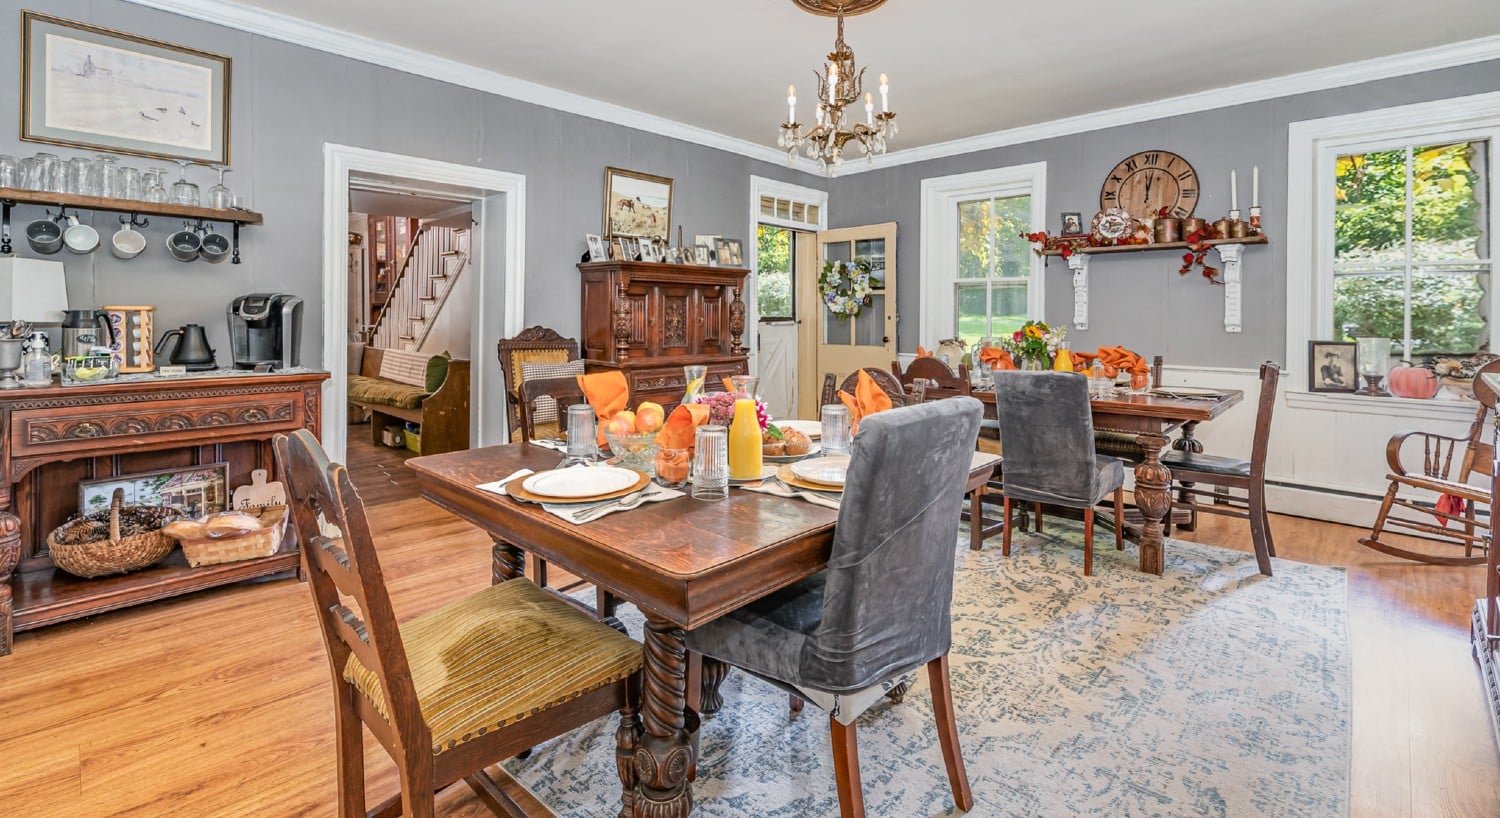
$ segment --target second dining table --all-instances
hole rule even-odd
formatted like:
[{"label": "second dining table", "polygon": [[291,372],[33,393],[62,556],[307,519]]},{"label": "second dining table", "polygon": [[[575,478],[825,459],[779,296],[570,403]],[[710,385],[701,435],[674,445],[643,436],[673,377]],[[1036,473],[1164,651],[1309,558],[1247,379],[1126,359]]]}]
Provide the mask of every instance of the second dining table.
[{"label": "second dining table", "polygon": [[[703,502],[686,497],[646,504],[580,525],[566,522],[535,504],[520,502],[477,487],[523,469],[546,470],[558,466],[559,452],[519,443],[413,458],[406,463],[415,472],[423,497],[487,532],[493,540],[493,581],[500,582],[524,575],[525,554],[533,554],[638,607],[645,616],[643,688],[638,716],[622,717],[617,733],[617,762],[622,780],[625,815],[682,818],[691,812],[698,714],[690,705],[686,632],[827,567],[838,511],[795,499],[733,489],[725,501]],[[983,482],[999,460],[975,458],[969,482]]]}]

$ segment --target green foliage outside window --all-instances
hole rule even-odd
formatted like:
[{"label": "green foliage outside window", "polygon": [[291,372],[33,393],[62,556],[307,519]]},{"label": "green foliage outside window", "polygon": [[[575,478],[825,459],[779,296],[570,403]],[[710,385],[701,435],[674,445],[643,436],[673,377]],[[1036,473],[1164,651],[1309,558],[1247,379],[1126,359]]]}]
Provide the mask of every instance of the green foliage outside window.
[{"label": "green foliage outside window", "polygon": [[757,232],[758,274],[758,310],[760,318],[793,318],[792,230],[764,225],[759,225]]}]

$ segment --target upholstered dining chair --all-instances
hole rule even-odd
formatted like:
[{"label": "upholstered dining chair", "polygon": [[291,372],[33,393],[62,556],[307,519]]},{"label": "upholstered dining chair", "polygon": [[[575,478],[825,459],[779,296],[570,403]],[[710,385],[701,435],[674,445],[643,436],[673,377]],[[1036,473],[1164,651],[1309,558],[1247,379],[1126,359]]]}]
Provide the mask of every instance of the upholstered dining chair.
[{"label": "upholstered dining chair", "polygon": [[1113,496],[1113,520],[1117,550],[1123,547],[1123,463],[1118,459],[1096,454],[1087,380],[1074,373],[997,370],[993,373],[1003,453],[1004,486],[1002,554],[1010,555],[1012,500],[1077,509],[1083,512],[1085,548],[1083,562],[1083,575],[1092,575],[1095,506]]},{"label": "upholstered dining chair", "polygon": [[845,490],[827,569],[688,633],[689,649],[752,673],[829,712],[838,796],[844,818],[864,816],[855,727],[856,718],[913,670],[926,665],[931,685],[940,744],[956,805],[967,811],[973,803],[959,745],[947,665],[954,572],[954,525],[970,465],[982,409],[974,398],[960,398],[895,409],[865,417],[854,439]]},{"label": "upholstered dining chair", "polygon": [[[618,710],[620,751],[632,750],[639,732],[636,704],[642,658],[641,645],[522,578],[508,580],[398,626],[363,506],[344,466],[330,463],[313,434],[304,430],[274,437],[275,456],[286,487],[330,667],[334,694],[339,818],[400,814],[412,818],[432,818],[437,790],[463,779],[497,815],[526,815],[484,769]],[[368,813],[365,806],[363,724],[385,748],[397,764],[402,792]],[[621,764],[626,794],[633,789],[633,765]],[[620,814],[631,815],[631,803]]]},{"label": "upholstered dining chair", "polygon": [[[514,435],[519,434],[520,414],[520,385],[526,378],[526,369],[539,365],[562,366],[579,358],[577,340],[564,337],[548,327],[534,326],[525,329],[512,338],[504,338],[497,341],[497,353],[503,376],[505,393],[506,428]],[[540,433],[541,437],[556,437],[555,421],[547,421]],[[542,377],[558,377],[578,373],[558,371],[546,371]]]},{"label": "upholstered dining chair", "polygon": [[[1178,504],[1191,510],[1195,522],[1198,512],[1248,519],[1260,574],[1272,576],[1271,558],[1276,554],[1265,501],[1265,471],[1271,425],[1281,367],[1272,361],[1260,366],[1260,390],[1249,461],[1180,450],[1163,453],[1162,461],[1171,471]],[[1231,494],[1200,489],[1204,485],[1234,490],[1242,494]]]}]

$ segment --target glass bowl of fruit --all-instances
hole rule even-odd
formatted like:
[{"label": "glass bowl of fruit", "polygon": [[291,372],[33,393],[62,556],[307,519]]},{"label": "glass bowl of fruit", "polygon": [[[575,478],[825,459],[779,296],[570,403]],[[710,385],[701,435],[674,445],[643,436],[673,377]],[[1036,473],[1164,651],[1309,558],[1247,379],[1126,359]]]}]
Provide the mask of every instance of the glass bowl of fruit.
[{"label": "glass bowl of fruit", "polygon": [[94,383],[114,378],[118,374],[117,364],[111,356],[106,353],[71,357],[64,359],[62,363],[61,382],[65,385],[78,385]]},{"label": "glass bowl of fruit", "polygon": [[660,405],[644,402],[635,412],[621,411],[603,423],[603,433],[612,454],[611,464],[641,472],[649,477],[655,477],[655,456],[660,448],[655,439],[665,419],[665,413]]}]

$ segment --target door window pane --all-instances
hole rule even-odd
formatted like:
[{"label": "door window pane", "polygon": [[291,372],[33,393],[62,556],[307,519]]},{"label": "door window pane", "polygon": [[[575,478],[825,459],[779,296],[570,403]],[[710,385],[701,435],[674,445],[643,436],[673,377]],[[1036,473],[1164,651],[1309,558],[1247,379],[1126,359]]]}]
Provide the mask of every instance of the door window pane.
[{"label": "door window pane", "polygon": [[854,253],[855,259],[866,262],[870,265],[871,285],[873,289],[881,290],[885,288],[886,255],[884,239],[862,239],[855,242]]},{"label": "door window pane", "polygon": [[757,303],[759,317],[763,320],[773,318],[794,318],[793,231],[783,228],[761,225],[757,231]]},{"label": "door window pane", "polygon": [[855,345],[883,346],[885,333],[885,294],[876,293],[871,296],[870,304],[863,307],[859,315],[853,319],[854,329],[854,341]]}]

